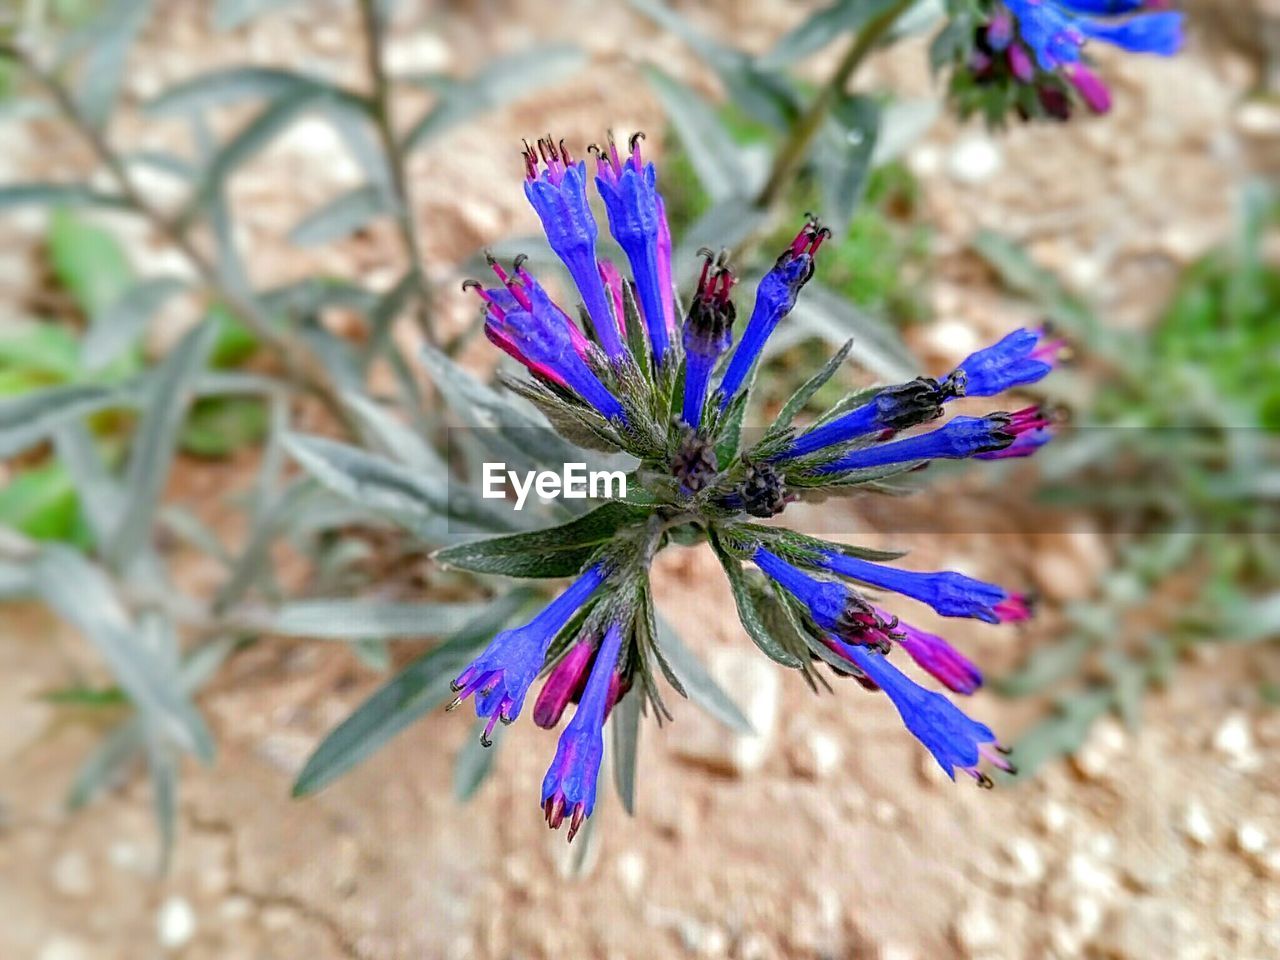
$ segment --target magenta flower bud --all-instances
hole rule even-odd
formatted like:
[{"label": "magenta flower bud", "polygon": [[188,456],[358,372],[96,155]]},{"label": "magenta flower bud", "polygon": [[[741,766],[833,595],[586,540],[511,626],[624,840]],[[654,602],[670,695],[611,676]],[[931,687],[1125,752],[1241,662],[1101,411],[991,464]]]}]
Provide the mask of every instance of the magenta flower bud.
[{"label": "magenta flower bud", "polygon": [[1009,46],[1006,52],[1006,57],[1011,73],[1020,83],[1029,84],[1035,79],[1035,66],[1026,48],[1020,44],[1015,43]]},{"label": "magenta flower bud", "polygon": [[575,644],[553,668],[536,701],[533,715],[535,724],[545,729],[552,729],[558,724],[565,709],[570,702],[580,696],[586,681],[594,649],[590,640],[583,640]]},{"label": "magenta flower bud", "polygon": [[1064,69],[1065,75],[1075,88],[1091,111],[1097,114],[1107,113],[1111,107],[1111,98],[1110,91],[1105,82],[1090,69],[1077,62]]}]

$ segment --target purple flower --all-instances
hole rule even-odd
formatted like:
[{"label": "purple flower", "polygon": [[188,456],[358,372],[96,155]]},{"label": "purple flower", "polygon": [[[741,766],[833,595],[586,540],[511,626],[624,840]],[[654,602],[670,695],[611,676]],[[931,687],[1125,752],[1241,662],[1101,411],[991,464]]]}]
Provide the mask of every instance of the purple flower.
[{"label": "purple flower", "polygon": [[[619,358],[625,351],[622,339],[617,335],[618,325],[612,314],[596,259],[597,224],[586,200],[586,163],[573,161],[563,141],[557,146],[548,138],[538,140],[536,149],[525,142],[524,156],[526,167],[525,193],[540,218],[550,246],[565,265],[578,289],[601,344],[609,358]],[[539,174],[539,157],[546,167]]]},{"label": "purple flower", "polygon": [[596,184],[606,207],[611,232],[628,257],[654,357],[661,364],[670,346],[675,327],[669,227],[666,222],[665,207],[656,187],[655,165],[643,162],[639,147],[643,134],[635,133],[629,141],[630,154],[622,160],[611,135],[605,151],[594,147],[597,164]]},{"label": "purple flower", "polygon": [[490,256],[489,263],[504,288],[485,289],[475,280],[466,281],[464,287],[474,289],[486,303],[486,334],[490,340],[534,371],[574,392],[607,419],[627,421],[622,405],[590,368],[584,360],[591,348],[584,335],[523,266],[521,258],[517,258],[515,278],[511,276]]},{"label": "purple flower", "polygon": [[[978,668],[940,636],[924,631],[898,619],[896,625],[897,643],[911,658],[920,667],[952,691],[964,695],[971,695],[982,685],[983,677]],[[889,614],[876,607],[879,617],[888,618]]]},{"label": "purple flower", "polygon": [[774,266],[760,281],[752,314],[742,337],[720,383],[721,406],[726,408],[742,387],[763,350],[764,345],[780,321],[793,309],[798,293],[814,272],[814,258],[823,241],[831,236],[830,230],[811,220],[777,259]]},{"label": "purple flower", "polygon": [[868,644],[886,647],[891,643],[894,623],[881,620],[871,606],[837,582],[811,577],[792,564],[762,547],[757,547],[752,556],[753,562],[777,584],[797,599],[805,606],[814,622],[823,632],[834,634],[853,644]]},{"label": "purple flower", "polygon": [[716,362],[730,344],[736,312],[729,296],[736,278],[709,250],[703,249],[705,260],[696,292],[684,325],[683,340],[686,353],[686,367],[682,410],[684,422],[696,430],[700,425],[708,382]]},{"label": "purple flower", "polygon": [[1000,586],[951,571],[933,572],[906,571],[833,551],[826,551],[820,555],[819,564],[824,568],[845,577],[898,593],[926,604],[943,616],[971,618],[994,624],[1002,621],[996,610],[997,606],[1014,596]]},{"label": "purple flower", "polygon": [[1030,330],[1021,328],[1010,333],[996,343],[972,354],[961,363],[951,375],[963,388],[963,395],[983,397],[993,396],[1015,387],[1028,385],[1036,382],[1052,371],[1054,364],[1064,345],[1062,340],[1047,340],[1045,328]]},{"label": "purple flower", "polygon": [[622,631],[617,623],[612,623],[606,631],[577,709],[560,737],[555,757],[543,781],[541,799],[548,825],[557,830],[567,814],[571,818],[567,839],[571,842],[585,819],[591,816],[594,809],[597,781],[604,748],[602,729],[607,713],[611,688],[622,642]]},{"label": "purple flower", "polygon": [[482,739],[486,744],[497,720],[510,723],[518,717],[530,686],[542,668],[549,645],[575,613],[607,578],[607,569],[600,563],[590,568],[525,626],[504,631],[495,636],[486,648],[451,684],[457,696],[447,709],[453,709],[475,693],[476,716],[490,718]]},{"label": "purple flower", "polygon": [[856,450],[818,468],[818,473],[835,473],[881,466],[939,459],[964,459],[981,453],[1003,449],[1014,441],[1016,435],[1011,431],[1008,414],[993,414],[980,418],[957,416],[937,429],[921,434]]},{"label": "purple flower", "polygon": [[941,767],[954,780],[956,768],[972,775],[982,786],[992,786],[991,779],[978,767],[985,757],[1000,769],[1013,772],[994,734],[989,727],[968,717],[942,694],[921,687],[892,665],[884,655],[869,649],[836,641],[843,655],[853,662],[861,672],[887,695],[896,707],[906,727],[930,752]]}]

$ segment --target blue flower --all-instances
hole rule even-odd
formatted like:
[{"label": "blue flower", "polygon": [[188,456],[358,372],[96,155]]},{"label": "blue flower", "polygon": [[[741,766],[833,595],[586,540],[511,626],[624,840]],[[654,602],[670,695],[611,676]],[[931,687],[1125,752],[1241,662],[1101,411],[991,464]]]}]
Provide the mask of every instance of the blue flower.
[{"label": "blue flower", "polygon": [[[1145,4],[1136,0],[1125,0],[1119,3],[1106,3],[1099,0],[1003,0],[1016,19],[1020,38],[1031,50],[1040,68],[1049,71],[1080,62],[1086,41],[1093,39],[1112,44],[1130,52],[1174,55],[1182,46],[1183,15],[1175,11],[1141,11]],[[1129,16],[1116,20],[1116,14]]]},{"label": "blue flower", "polygon": [[629,141],[630,154],[625,160],[621,160],[611,135],[606,150],[594,148],[597,164],[596,184],[605,205],[612,234],[628,257],[654,358],[661,364],[670,347],[675,327],[674,306],[670,259],[670,235],[662,199],[656,188],[656,172],[654,164],[643,162],[638,144],[644,135],[636,132]]},{"label": "blue flower", "polygon": [[604,749],[602,729],[607,714],[615,671],[622,642],[622,631],[617,623],[612,623],[605,633],[577,709],[560,737],[555,757],[543,781],[541,799],[547,822],[552,829],[558,829],[566,816],[571,817],[567,840],[572,841],[585,819],[591,816],[594,809],[598,776]]},{"label": "blue flower", "polygon": [[[586,193],[586,167],[583,161],[574,162],[562,140],[558,148],[550,139],[538,139],[537,151],[526,142],[524,152],[526,167],[525,193],[540,218],[551,248],[564,263],[578,289],[601,344],[609,358],[617,358],[625,354],[616,319],[612,314],[596,257],[597,225],[588,204]],[[546,168],[539,174],[539,153]]]},{"label": "blue flower", "polygon": [[951,571],[921,572],[902,570],[833,551],[821,553],[820,566],[835,573],[912,598],[928,605],[943,616],[973,618],[994,624],[1002,621],[996,610],[997,606],[1010,598],[1011,594],[1000,586]]},{"label": "blue flower", "polygon": [[789,458],[804,456],[824,448],[849,442],[855,439],[885,430],[898,431],[936,419],[942,414],[942,402],[951,395],[951,384],[921,377],[906,383],[885,388],[877,392],[870,401],[841,416],[801,434],[782,455]]},{"label": "blue flower", "polygon": [[720,383],[721,406],[726,408],[742,387],[763,350],[764,345],[779,323],[794,307],[799,291],[814,273],[814,258],[823,241],[831,235],[830,230],[811,220],[777,260],[774,267],[760,280],[752,313],[742,337]]},{"label": "blue flower", "polygon": [[1035,383],[1051,372],[1064,343],[1059,340],[1046,340],[1046,332],[1043,328],[1035,330],[1021,328],[1010,333],[996,343],[972,354],[961,363],[951,375],[966,396],[990,397],[1013,388]]},{"label": "blue flower", "polygon": [[729,297],[736,277],[710,251],[704,249],[705,260],[696,292],[684,325],[683,339],[686,355],[686,367],[682,411],[683,421],[696,430],[700,424],[709,380],[716,362],[732,341],[732,327],[737,313]]},{"label": "blue flower", "polygon": [[524,267],[521,258],[516,258],[516,276],[510,276],[491,256],[488,261],[504,288],[486,289],[472,279],[463,285],[477,291],[486,304],[486,334],[491,341],[538,373],[574,392],[607,419],[626,422],[625,412],[621,404],[590,368],[585,359],[592,348],[580,330]]},{"label": "blue flower", "polygon": [[549,645],[575,613],[607,578],[608,571],[602,563],[591,567],[526,625],[498,633],[486,648],[451,684],[457,696],[447,709],[453,709],[475,693],[476,716],[490,718],[482,739],[486,744],[494,726],[499,719],[506,723],[514,721],[519,715],[529,688],[542,668]]},{"label": "blue flower", "polygon": [[963,459],[985,452],[1003,449],[1013,443],[1015,435],[1010,429],[1009,415],[993,414],[980,418],[957,416],[937,429],[921,434],[856,450],[816,469],[821,473],[835,473],[881,466],[939,459]]},{"label": "blue flower", "polygon": [[1000,768],[1012,772],[1012,767],[1003,756],[995,735],[988,726],[971,719],[942,694],[921,687],[892,665],[885,656],[869,649],[836,641],[845,656],[891,699],[908,730],[927,748],[944,771],[954,780],[956,769],[964,770],[984,786],[991,786],[990,778],[977,768],[984,757]]},{"label": "blue flower", "polygon": [[792,564],[762,547],[757,547],[752,556],[753,562],[777,584],[804,604],[814,622],[823,632],[835,634],[853,643],[887,646],[891,638],[892,624],[882,621],[867,603],[837,582],[811,577]]}]

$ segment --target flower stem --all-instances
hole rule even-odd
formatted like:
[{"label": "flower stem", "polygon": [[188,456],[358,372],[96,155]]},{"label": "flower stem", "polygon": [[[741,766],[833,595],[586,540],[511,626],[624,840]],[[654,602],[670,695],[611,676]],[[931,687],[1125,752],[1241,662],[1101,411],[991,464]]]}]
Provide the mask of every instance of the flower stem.
[{"label": "flower stem", "polygon": [[417,301],[415,316],[421,333],[430,344],[438,344],[431,315],[431,288],[423,266],[424,260],[408,184],[404,151],[395,129],[391,84],[385,62],[385,31],[377,0],[358,0],[366,50],[366,63],[373,89],[370,102],[372,115],[384,152],[388,169],[397,229],[409,266]]},{"label": "flower stem", "polygon": [[792,129],[789,137],[775,156],[768,179],[755,200],[757,208],[768,211],[775,207],[788,193],[828,114],[858,68],[877,46],[900,16],[913,4],[914,0],[898,0],[894,4],[869,21],[855,37],[835,70]]}]

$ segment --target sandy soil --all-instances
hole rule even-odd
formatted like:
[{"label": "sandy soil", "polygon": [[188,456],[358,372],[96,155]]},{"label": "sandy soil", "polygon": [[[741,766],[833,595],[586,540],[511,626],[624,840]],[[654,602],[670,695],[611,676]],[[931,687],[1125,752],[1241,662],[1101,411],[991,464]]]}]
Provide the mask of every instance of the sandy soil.
[{"label": "sandy soil", "polygon": [[[36,609],[4,606],[0,615],[0,956],[44,960],[328,958],[776,958],[1093,957],[1266,958],[1280,953],[1280,718],[1257,706],[1237,655],[1201,656],[1150,709],[1139,732],[1102,722],[1075,763],[1053,766],[1029,784],[987,792],[943,780],[885,702],[847,687],[815,699],[798,677],[736,668],[733,650],[756,656],[733,617],[732,602],[706,550],[669,550],[655,568],[659,607],[723,668],[738,697],[777,695],[759,770],[740,774],[685,760],[707,721],[683,703],[672,726],[644,728],[637,818],[629,820],[610,796],[583,879],[570,879],[563,836],[546,833],[535,801],[552,738],[522,723],[503,741],[496,774],[470,806],[458,806],[449,789],[454,752],[471,727],[463,717],[434,715],[326,792],[301,804],[287,798],[290,782],[318,740],[380,681],[345,650],[328,644],[268,643],[234,658],[202,700],[222,748],[215,768],[186,770],[174,872],[154,880],[155,840],[145,783],[135,783],[77,817],[61,806],[68,779],[97,734],[37,697],[94,664],[82,641]],[[1192,53],[1173,64],[1104,58],[1117,84],[1117,112],[1104,121],[989,135],[942,121],[908,157],[925,182],[926,218],[937,227],[936,321],[912,335],[930,369],[943,369],[980,339],[1030,317],[996,292],[962,249],[976,227],[999,226],[1096,298],[1116,323],[1140,323],[1182,266],[1225,231],[1238,182],[1277,131],[1273,118],[1237,104],[1249,67]],[[498,50],[569,33],[591,49],[594,66],[541,97],[459,130],[446,147],[415,156],[412,172],[431,262],[445,267],[480,244],[536,226],[518,191],[517,137],[550,128],[577,142],[596,138],[603,127],[662,129],[659,112],[635,74],[634,59],[652,57],[710,91],[712,82],[680,45],[617,7],[573,2],[532,26],[504,3],[466,5],[469,22],[409,11],[394,43],[400,69],[463,69]],[[280,238],[301,212],[354,181],[323,126],[309,124],[285,137],[235,182],[256,281],[281,281],[318,266],[380,284],[397,275],[395,238],[381,228],[303,258]],[[1055,602],[1084,595],[1107,561],[1107,537],[1086,527],[1074,534],[867,535],[872,542],[909,548],[919,570],[942,564],[1046,591],[1046,616],[1023,631],[950,624],[947,632],[980,663],[1003,668],[1056,628]],[[268,18],[250,32],[211,37],[189,5],[173,0],[148,36],[127,92],[135,100],[218,62],[284,62],[353,80],[352,26],[341,4]],[[803,11],[798,3],[746,13],[720,2],[690,16],[747,46],[762,46]],[[84,163],[48,126],[30,126],[0,161],[19,171],[41,164],[53,176]],[[26,297],[39,221],[4,224],[0,298]],[[928,84],[919,45],[907,45],[863,78],[923,93]],[[1032,707],[978,695],[973,712],[1009,733],[1027,723]],[[166,143],[182,135],[127,116],[116,139]],[[159,268],[160,255],[143,231],[126,232],[138,263]],[[441,307],[460,323],[471,309],[452,296]]]}]

